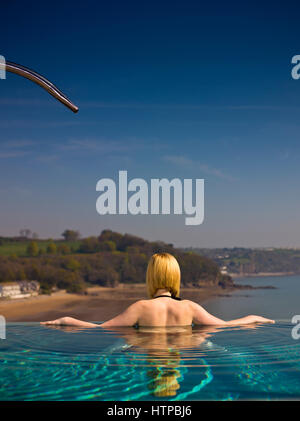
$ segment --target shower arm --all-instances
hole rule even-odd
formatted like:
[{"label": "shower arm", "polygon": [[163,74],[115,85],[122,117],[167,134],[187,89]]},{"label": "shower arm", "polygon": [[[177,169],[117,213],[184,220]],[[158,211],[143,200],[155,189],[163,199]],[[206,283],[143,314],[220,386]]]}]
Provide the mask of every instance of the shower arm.
[{"label": "shower arm", "polygon": [[18,64],[11,62],[5,61],[7,62],[0,62],[0,70],[2,70],[17,74],[30,80],[41,86],[43,88],[51,95],[75,113],[79,112],[78,111],[78,107],[71,102],[57,87],[48,80],[36,72],[30,69]]}]

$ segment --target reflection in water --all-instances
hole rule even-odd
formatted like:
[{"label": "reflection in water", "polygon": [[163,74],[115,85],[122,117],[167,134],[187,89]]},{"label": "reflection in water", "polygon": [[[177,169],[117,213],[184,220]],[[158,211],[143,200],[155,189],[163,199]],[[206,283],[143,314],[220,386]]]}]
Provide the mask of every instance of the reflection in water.
[{"label": "reflection in water", "polygon": [[[151,394],[156,397],[173,397],[177,395],[180,389],[180,384],[183,380],[183,370],[191,363],[193,363],[195,356],[198,358],[198,366],[201,367],[201,359],[203,363],[202,367],[206,365],[205,358],[212,347],[216,350],[216,346],[210,341],[210,337],[216,332],[220,332],[229,328],[223,327],[210,326],[200,327],[185,326],[183,327],[141,327],[137,328],[127,327],[104,329],[100,331],[116,336],[125,340],[127,345],[124,349],[132,355],[134,355],[134,361],[146,362],[147,368],[146,374],[147,378],[147,387]],[[58,329],[73,333],[80,331],[82,328],[70,326],[59,326],[47,325],[52,329]],[[248,325],[234,328],[234,330],[246,330],[258,328],[259,324]]]},{"label": "reflection in water", "polygon": [[[177,391],[180,387],[179,383],[177,379],[181,377],[180,370],[176,368],[179,367],[180,361],[180,354],[175,352],[173,353],[171,350],[167,364],[167,365],[162,360],[159,366],[155,366],[151,369],[148,370],[147,375],[149,378],[148,387],[154,396],[158,397],[175,396]],[[151,364],[153,361],[157,364],[158,360],[154,361],[149,359],[146,360]]]},{"label": "reflection in water", "polygon": [[147,386],[151,394],[156,397],[169,397],[176,396],[180,388],[180,382],[183,378],[180,370],[181,365],[181,356],[182,352],[198,347],[205,342],[210,333],[216,332],[217,328],[209,328],[194,330],[190,325],[185,327],[139,327],[138,329],[114,328],[113,332],[124,339],[131,348],[131,350],[139,355],[146,360],[149,367],[147,371]]},{"label": "reflection in water", "polygon": [[[190,326],[182,327],[141,327],[137,328],[127,327],[123,327],[107,329],[103,329],[106,333],[115,335],[125,340],[129,350],[136,355],[136,359],[146,361],[148,369],[146,373],[147,377],[147,387],[151,394],[156,397],[168,397],[175,396],[180,388],[180,383],[183,379],[181,371],[183,366],[182,361],[182,356],[186,351],[198,348],[204,343],[210,335],[220,329],[213,327],[198,328],[194,329]],[[49,325],[48,328],[63,330],[67,332],[74,333],[83,329],[71,326],[59,326]]]}]

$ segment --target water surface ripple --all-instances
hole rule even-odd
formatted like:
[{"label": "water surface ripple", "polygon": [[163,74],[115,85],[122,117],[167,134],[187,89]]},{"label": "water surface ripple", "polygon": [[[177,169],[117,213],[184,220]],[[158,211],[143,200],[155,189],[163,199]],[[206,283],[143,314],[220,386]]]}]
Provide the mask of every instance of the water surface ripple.
[{"label": "water surface ripple", "polygon": [[186,400],[283,399],[300,399],[300,340],[292,339],[291,332],[294,326],[287,321],[278,321],[273,325],[255,325],[239,328],[190,328],[122,328],[110,331],[99,328],[87,329],[42,326],[36,323],[7,323],[6,340],[0,340],[0,400]]}]

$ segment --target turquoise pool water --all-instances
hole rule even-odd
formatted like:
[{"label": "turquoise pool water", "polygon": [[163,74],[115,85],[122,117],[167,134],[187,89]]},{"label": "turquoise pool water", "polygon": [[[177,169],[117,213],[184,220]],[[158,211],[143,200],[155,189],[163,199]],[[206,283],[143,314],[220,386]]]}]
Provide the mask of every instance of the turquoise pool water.
[{"label": "turquoise pool water", "polygon": [[142,329],[124,328],[113,331],[105,331],[101,328],[87,329],[42,326],[37,323],[7,323],[6,340],[0,340],[0,400],[145,400],[233,400],[256,399],[268,400],[289,399],[300,399],[300,340],[292,339],[291,332],[294,326],[287,320],[277,320],[276,325],[258,325],[254,327],[232,328],[188,328]]},{"label": "turquoise pool water", "polygon": [[124,328],[113,331],[106,331],[100,328],[86,329],[42,326],[37,323],[8,323],[5,340],[0,340],[0,400],[145,400],[246,400],[250,399],[269,400],[281,400],[300,399],[300,340],[292,339],[292,329],[296,326],[290,323],[293,315],[299,314],[300,276],[283,277],[242,279],[236,282],[257,286],[272,285],[277,289],[238,290],[232,296],[210,300],[203,304],[208,311],[226,320],[250,314],[257,314],[277,320],[275,325],[258,325],[252,327],[217,329],[192,328],[142,329]]}]

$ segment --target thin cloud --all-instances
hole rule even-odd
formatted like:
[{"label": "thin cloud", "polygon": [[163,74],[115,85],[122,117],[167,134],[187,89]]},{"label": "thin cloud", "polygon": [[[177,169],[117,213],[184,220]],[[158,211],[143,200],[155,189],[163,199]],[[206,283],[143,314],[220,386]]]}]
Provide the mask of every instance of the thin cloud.
[{"label": "thin cloud", "polygon": [[46,154],[44,155],[40,155],[36,157],[36,161],[38,161],[44,163],[50,164],[59,160],[61,156],[53,154],[52,155]]},{"label": "thin cloud", "polygon": [[181,167],[188,170],[200,170],[204,173],[208,175],[212,175],[218,178],[223,179],[230,181],[234,181],[237,180],[233,177],[225,173],[221,170],[210,166],[206,164],[201,163],[182,156],[172,156],[168,155],[163,157],[164,160],[173,164]]},{"label": "thin cloud", "polygon": [[28,140],[24,139],[26,140],[13,140],[1,142],[0,147],[1,147],[0,152],[0,159],[18,158],[29,154],[32,152],[32,148],[35,144],[35,142]]},{"label": "thin cloud", "polygon": [[129,145],[124,144],[116,141],[92,140],[86,139],[88,140],[71,140],[66,143],[62,145],[58,145],[59,150],[70,151],[88,152],[97,153],[120,153],[129,150]]},{"label": "thin cloud", "polygon": [[16,158],[21,157],[28,154],[30,152],[26,151],[9,151],[5,152],[0,152],[0,159]]},{"label": "thin cloud", "polygon": [[169,147],[167,145],[162,143],[159,138],[155,137],[142,138],[134,136],[126,136],[122,140],[100,139],[71,139],[64,143],[57,145],[57,148],[61,151],[68,151],[91,153],[116,154],[123,154],[127,151],[131,155],[136,152],[144,152],[156,150],[157,151],[161,151]]},{"label": "thin cloud", "polygon": [[31,140],[9,140],[11,141],[7,141],[1,142],[1,147],[8,149],[15,149],[31,147],[37,143]]}]

